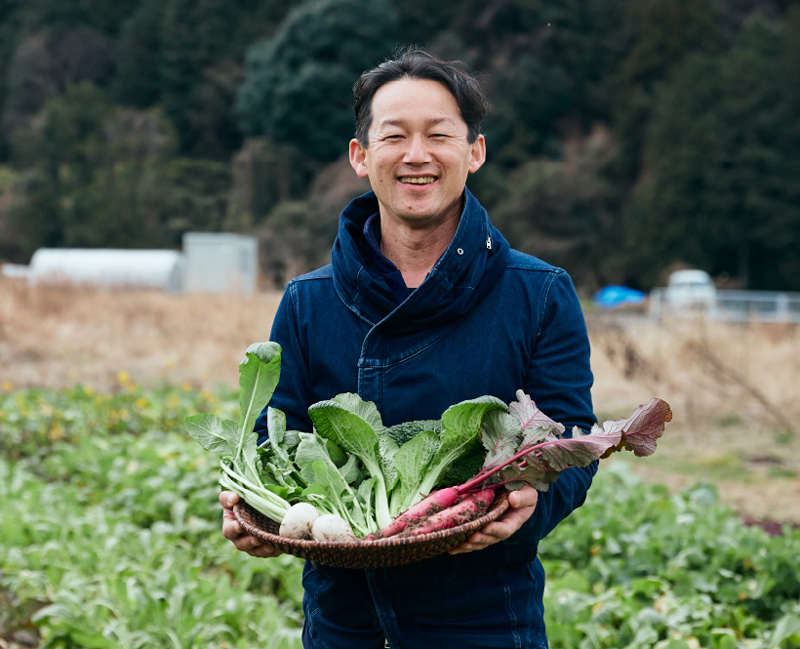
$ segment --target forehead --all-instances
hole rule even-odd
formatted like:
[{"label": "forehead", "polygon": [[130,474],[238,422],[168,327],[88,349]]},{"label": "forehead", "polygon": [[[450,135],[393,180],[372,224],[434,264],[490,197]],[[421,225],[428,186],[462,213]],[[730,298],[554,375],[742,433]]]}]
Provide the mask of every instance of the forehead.
[{"label": "forehead", "polygon": [[433,80],[423,79],[403,78],[386,84],[377,90],[373,98],[371,107],[372,119],[372,128],[379,128],[384,125],[415,123],[436,123],[451,122],[466,129],[466,124],[462,117],[455,98],[445,85]]}]

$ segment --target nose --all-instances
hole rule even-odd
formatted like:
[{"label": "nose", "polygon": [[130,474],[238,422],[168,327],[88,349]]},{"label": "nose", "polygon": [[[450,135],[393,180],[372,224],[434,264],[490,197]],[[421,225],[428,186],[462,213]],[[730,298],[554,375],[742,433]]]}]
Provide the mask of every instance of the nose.
[{"label": "nose", "polygon": [[430,161],[430,155],[427,140],[423,135],[414,135],[408,138],[408,143],[403,160],[408,164],[423,164]]}]

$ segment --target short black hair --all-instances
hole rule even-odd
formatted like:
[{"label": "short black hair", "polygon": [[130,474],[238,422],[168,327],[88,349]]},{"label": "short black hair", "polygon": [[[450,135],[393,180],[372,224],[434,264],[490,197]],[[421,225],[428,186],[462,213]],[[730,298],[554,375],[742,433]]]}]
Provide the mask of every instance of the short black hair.
[{"label": "short black hair", "polygon": [[488,111],[488,103],[483,89],[477,79],[470,75],[459,62],[441,60],[420,49],[414,48],[401,51],[396,57],[385,61],[373,69],[365,71],[354,85],[354,108],[356,124],[355,137],[365,149],[368,145],[368,132],[372,122],[371,103],[376,92],[384,85],[403,78],[432,80],[443,84],[455,98],[462,117],[468,127],[468,143],[473,144],[479,136],[481,121]]}]

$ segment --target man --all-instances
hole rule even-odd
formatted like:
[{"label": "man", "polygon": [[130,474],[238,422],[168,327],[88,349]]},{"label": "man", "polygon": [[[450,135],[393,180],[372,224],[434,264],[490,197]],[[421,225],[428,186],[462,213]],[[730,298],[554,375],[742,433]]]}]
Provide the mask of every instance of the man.
[{"label": "man", "polygon": [[[527,392],[545,413],[571,430],[574,424],[588,430],[594,422],[590,394],[589,348],[583,318],[571,280],[564,271],[511,249],[466,185],[467,176],[479,170],[486,158],[486,143],[479,126],[488,106],[478,83],[459,68],[416,50],[364,73],[355,86],[356,138],[349,143],[350,162],[358,176],[369,179],[373,191],[353,200],[343,211],[330,265],[291,281],[273,324],[272,338],[283,346],[281,379],[271,405],[286,412],[289,428],[311,430],[307,406],[343,392],[358,392],[363,399],[375,402],[387,426],[414,419],[437,419],[453,403],[489,394],[511,403],[518,388]],[[566,470],[545,494],[526,487],[510,494],[510,511],[472,536],[452,553],[404,567],[370,570],[347,570],[305,564],[304,647],[354,649],[405,648],[546,647],[543,613],[544,572],[537,556],[538,542],[584,500],[596,466]],[[275,556],[278,552],[243,532],[230,511],[238,497],[228,491],[220,496],[224,510],[223,533],[238,549],[260,557]],[[266,436],[266,417],[262,415],[255,427]]]}]

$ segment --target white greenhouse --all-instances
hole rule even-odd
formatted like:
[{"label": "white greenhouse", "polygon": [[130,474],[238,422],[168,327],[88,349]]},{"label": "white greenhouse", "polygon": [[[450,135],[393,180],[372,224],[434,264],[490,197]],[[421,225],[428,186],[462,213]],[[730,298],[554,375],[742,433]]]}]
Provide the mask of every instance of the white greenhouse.
[{"label": "white greenhouse", "polygon": [[167,292],[179,292],[182,288],[183,257],[180,252],[168,250],[81,249],[64,249],[42,248],[33,253],[28,272],[28,279],[34,283],[66,283],[74,285],[121,286],[161,289]]}]

